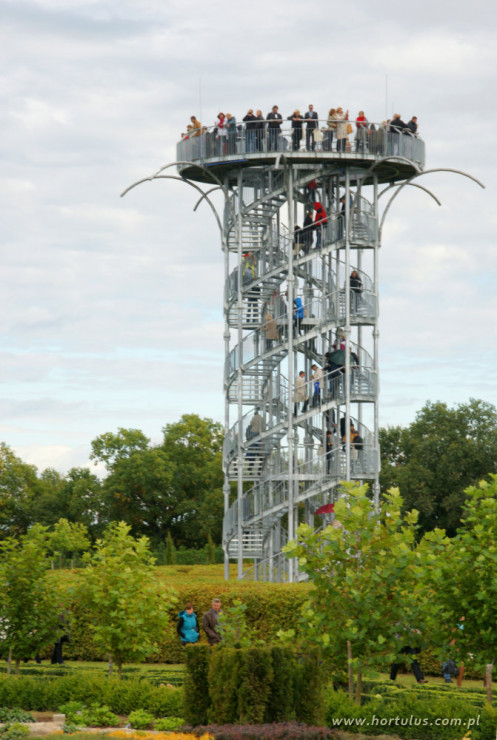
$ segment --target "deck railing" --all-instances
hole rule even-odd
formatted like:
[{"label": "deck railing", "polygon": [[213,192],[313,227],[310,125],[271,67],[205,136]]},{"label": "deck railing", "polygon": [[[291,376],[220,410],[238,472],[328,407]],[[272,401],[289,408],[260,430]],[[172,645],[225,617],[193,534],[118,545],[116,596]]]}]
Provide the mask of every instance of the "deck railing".
[{"label": "deck railing", "polygon": [[408,158],[423,167],[425,159],[425,148],[424,141],[408,129],[399,132],[386,123],[368,123],[367,128],[356,129],[356,123],[351,121],[352,132],[347,135],[345,139],[337,140],[335,134],[331,138],[326,119],[318,122],[318,127],[314,129],[318,140],[311,139],[310,148],[306,148],[306,127],[303,126],[301,139],[294,138],[291,122],[283,120],[279,128],[271,128],[267,122],[261,121],[262,128],[253,130],[245,124],[237,123],[232,130],[215,126],[208,128],[204,127],[197,135],[188,134],[177,145],[177,161],[212,160],[227,161],[247,156],[254,159],[263,154],[289,153],[326,154],[343,157],[353,154],[355,158],[363,156],[369,160],[371,154],[376,157],[398,156]]}]

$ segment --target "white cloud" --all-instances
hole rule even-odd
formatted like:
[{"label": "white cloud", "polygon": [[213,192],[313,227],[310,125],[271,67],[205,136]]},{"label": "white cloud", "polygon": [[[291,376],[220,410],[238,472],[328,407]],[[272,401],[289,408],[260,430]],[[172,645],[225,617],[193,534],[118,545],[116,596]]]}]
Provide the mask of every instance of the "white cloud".
[{"label": "white cloud", "polygon": [[[220,108],[229,108],[241,119],[249,105],[268,110],[276,101],[285,115],[312,102],[322,115],[336,103],[354,112],[364,107],[370,119],[380,120],[397,108],[405,117],[417,112],[427,148],[427,166],[467,170],[486,182],[487,191],[451,174],[432,174],[418,181],[442,199],[441,209],[422,191],[406,187],[387,216],[380,259],[381,423],[408,422],[428,397],[457,402],[471,395],[497,402],[493,326],[497,306],[493,286],[497,269],[493,130],[495,49],[488,20],[494,11],[488,2],[470,6],[458,0],[448,9],[426,1],[402,6],[353,0],[342,15],[322,0],[313,4],[256,1],[228,8],[222,0],[185,6],[180,0],[5,0],[0,10],[2,124],[0,186],[2,289],[0,293],[0,419],[0,436],[22,456],[41,467],[86,464],[91,438],[121,426],[136,426],[157,440],[162,426],[188,411],[223,419],[223,330],[222,311],[224,268],[217,226],[205,203],[193,214],[198,195],[176,180],[141,184],[120,200],[122,190],[176,158],[176,140],[194,112],[209,125]],[[476,347],[479,360],[462,359],[469,347]]]}]

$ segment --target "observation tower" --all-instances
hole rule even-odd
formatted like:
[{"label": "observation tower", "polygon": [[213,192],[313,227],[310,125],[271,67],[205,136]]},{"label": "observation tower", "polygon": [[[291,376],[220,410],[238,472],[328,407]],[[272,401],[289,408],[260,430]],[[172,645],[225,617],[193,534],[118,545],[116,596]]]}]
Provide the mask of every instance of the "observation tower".
[{"label": "observation tower", "polygon": [[[177,160],[145,180],[164,178],[182,180],[196,189],[213,210],[220,230],[225,272],[224,294],[225,350],[224,383],[225,403],[223,548],[225,553],[225,577],[229,576],[229,561],[236,558],[238,578],[278,581],[298,581],[298,564],[282,555],[282,548],[303,521],[316,528],[328,524],[330,505],[339,497],[341,481],[369,481],[376,504],[379,496],[380,453],[378,439],[378,258],[383,220],[394,197],[424,172],[425,146],[419,137],[377,124],[354,130],[337,152],[335,140],[313,141],[296,141],[289,121],[282,121],[276,132],[267,123],[256,132],[239,125],[227,136],[214,127],[177,144]],[[219,190],[224,196],[224,213],[217,213],[210,195]],[[173,166],[179,174],[167,174]]]}]

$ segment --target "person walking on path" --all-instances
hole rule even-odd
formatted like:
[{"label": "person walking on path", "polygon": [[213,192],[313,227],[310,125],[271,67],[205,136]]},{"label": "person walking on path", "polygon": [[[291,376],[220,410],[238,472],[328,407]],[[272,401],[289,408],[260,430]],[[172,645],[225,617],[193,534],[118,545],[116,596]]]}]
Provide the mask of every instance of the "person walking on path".
[{"label": "person walking on path", "polygon": [[194,611],[193,604],[188,602],[183,610],[178,614],[177,632],[180,638],[182,645],[185,646],[190,643],[196,643],[199,638],[199,625],[197,617]]},{"label": "person walking on path", "polygon": [[222,637],[218,629],[219,616],[221,613],[221,600],[216,598],[212,602],[211,608],[204,615],[202,624],[210,646],[213,646],[221,642]]}]

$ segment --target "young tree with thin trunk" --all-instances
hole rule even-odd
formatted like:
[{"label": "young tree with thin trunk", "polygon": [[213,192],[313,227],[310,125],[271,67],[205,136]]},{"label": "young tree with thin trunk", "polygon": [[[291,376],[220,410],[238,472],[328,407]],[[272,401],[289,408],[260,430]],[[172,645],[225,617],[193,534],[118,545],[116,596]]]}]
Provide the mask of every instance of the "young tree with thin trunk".
[{"label": "young tree with thin trunk", "polygon": [[92,613],[91,628],[94,640],[111,659],[109,665],[116,665],[121,678],[123,663],[143,660],[151,654],[158,645],[168,621],[168,611],[177,601],[173,590],[161,587],[156,577],[155,560],[151,555],[147,536],[136,539],[130,535],[130,527],[122,521],[110,526],[102,539],[98,540],[92,553],[84,554],[88,566],[81,571],[80,597]]},{"label": "young tree with thin trunk", "polygon": [[0,542],[0,622],[3,642],[15,664],[17,674],[21,660],[32,657],[56,640],[61,635],[58,620],[60,605],[48,577],[48,566],[46,536],[46,530],[42,527],[36,527],[18,540],[10,538]]},{"label": "young tree with thin trunk", "polygon": [[334,667],[344,670],[348,666],[350,694],[355,680],[355,698],[359,703],[362,689],[362,677],[367,670],[384,670],[398,657],[407,633],[422,626],[422,600],[420,592],[423,580],[416,540],[417,511],[401,516],[402,500],[397,488],[389,491],[382,501],[380,512],[376,512],[367,494],[367,486],[344,484],[343,493],[335,505],[336,521],[324,530],[316,531],[307,525],[300,525],[296,540],[284,547],[288,557],[298,557],[299,569],[307,574],[314,586],[302,616],[302,636],[306,644],[319,648]]},{"label": "young tree with thin trunk", "polygon": [[[453,653],[463,657],[471,653],[474,663],[484,672],[488,702],[492,701],[492,674],[497,652],[497,475],[490,475],[490,482],[481,481],[478,486],[471,486],[465,490],[466,500],[463,508],[462,523],[454,538],[445,540],[443,549],[431,564],[429,575],[433,590],[438,596],[431,606],[438,611],[438,631],[434,623],[434,638],[442,645],[452,643]],[[428,533],[425,538],[434,538],[437,533]]]}]

